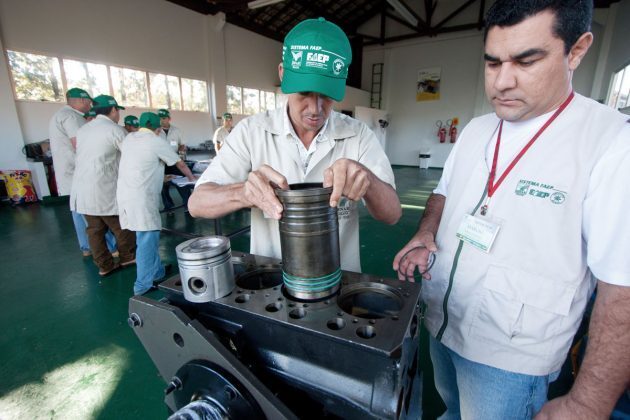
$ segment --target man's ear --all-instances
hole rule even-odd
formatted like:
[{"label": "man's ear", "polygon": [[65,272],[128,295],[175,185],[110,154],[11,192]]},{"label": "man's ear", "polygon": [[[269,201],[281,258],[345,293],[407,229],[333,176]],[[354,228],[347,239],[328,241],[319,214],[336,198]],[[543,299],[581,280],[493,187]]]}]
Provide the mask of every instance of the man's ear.
[{"label": "man's ear", "polygon": [[278,70],[280,82],[282,82],[283,76],[283,65],[281,62],[278,66]]},{"label": "man's ear", "polygon": [[587,32],[582,34],[578,40],[574,44],[569,52],[568,57],[568,61],[570,70],[574,71],[580,65],[581,61],[586,54],[588,50],[592,44],[593,40],[593,35],[591,32]]}]

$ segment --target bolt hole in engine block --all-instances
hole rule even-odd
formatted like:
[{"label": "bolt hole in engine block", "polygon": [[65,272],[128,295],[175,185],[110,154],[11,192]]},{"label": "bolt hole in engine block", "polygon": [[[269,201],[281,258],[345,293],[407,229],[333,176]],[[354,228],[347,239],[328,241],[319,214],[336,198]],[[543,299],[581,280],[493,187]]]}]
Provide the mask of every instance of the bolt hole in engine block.
[{"label": "bolt hole in engine block", "polygon": [[357,328],[356,332],[357,336],[358,336],[365,339],[370,339],[376,336],[376,329],[372,326],[362,326],[358,328]]}]

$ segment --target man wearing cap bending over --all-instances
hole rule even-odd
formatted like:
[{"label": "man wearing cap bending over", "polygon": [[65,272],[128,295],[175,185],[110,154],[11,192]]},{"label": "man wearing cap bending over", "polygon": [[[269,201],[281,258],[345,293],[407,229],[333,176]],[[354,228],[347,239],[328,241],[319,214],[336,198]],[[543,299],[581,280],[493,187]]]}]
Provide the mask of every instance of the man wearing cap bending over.
[{"label": "man wearing cap bending over", "polygon": [[[55,113],[49,123],[49,137],[58,194],[62,196],[70,194],[75,166],[76,132],[87,122],[83,115],[89,112],[92,106],[92,98],[85,90],[77,88],[71,88],[66,93],[67,104]],[[86,225],[83,216],[73,211],[72,216],[80,248],[84,256],[89,256],[91,252],[86,233]]]},{"label": "man wearing cap bending over", "polygon": [[358,202],[362,199],[371,215],[376,219],[389,224],[396,223],[401,215],[401,208],[394,186],[394,177],[390,164],[375,135],[365,124],[332,110],[334,103],[343,99],[351,54],[349,41],[341,29],[322,18],[303,21],[291,30],[284,40],[282,63],[278,66],[282,89],[289,96],[286,107],[258,114],[241,121],[230,133],[230,139],[199,180],[189,202],[189,209],[192,216],[215,218],[243,208],[251,208],[251,253],[281,258],[278,223],[283,207],[275,196],[273,184],[285,189],[292,183],[323,182],[324,186],[333,188],[330,204],[338,209],[342,269],[360,272]]},{"label": "man wearing cap bending over", "polygon": [[213,136],[213,141],[216,153],[220,152],[219,151],[232,129],[232,116],[229,112],[225,112],[222,118],[223,122],[222,126],[218,128],[215,132]]},{"label": "man wearing cap bending over", "polygon": [[128,133],[135,132],[139,130],[139,121],[137,117],[133,115],[129,115],[124,118],[124,127],[127,132]]},{"label": "man wearing cap bending over", "polygon": [[159,255],[159,241],[161,226],[161,218],[159,213],[160,193],[165,165],[176,165],[191,182],[195,179],[187,166],[179,157],[158,135],[160,128],[160,119],[156,113],[146,112],[141,115],[139,122],[140,129],[127,135],[122,145],[122,151],[117,188],[117,199],[120,212],[120,221],[122,228],[135,231],[137,247],[136,255],[137,267],[137,278],[134,285],[134,295],[141,295],[153,289],[155,283],[162,279],[167,274]]},{"label": "man wearing cap bending over", "polygon": [[[77,146],[76,169],[71,191],[70,204],[71,209],[86,216],[87,224],[87,233],[95,264],[99,267],[99,275],[106,276],[118,268],[128,266],[135,263],[135,238],[133,233],[120,227],[116,202],[116,190],[121,144],[127,132],[118,124],[120,117],[119,109],[123,109],[112,96],[100,95],[94,99],[97,117],[77,131]],[[116,264],[107,248],[105,235],[108,230],[112,231],[117,240],[120,262]]]}]

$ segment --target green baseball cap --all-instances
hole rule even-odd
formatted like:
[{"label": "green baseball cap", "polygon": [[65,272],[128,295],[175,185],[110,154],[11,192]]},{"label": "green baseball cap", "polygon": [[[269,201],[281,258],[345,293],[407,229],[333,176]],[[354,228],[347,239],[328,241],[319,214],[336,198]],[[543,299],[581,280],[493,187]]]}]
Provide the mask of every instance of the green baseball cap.
[{"label": "green baseball cap", "polygon": [[158,112],[158,116],[161,118],[170,118],[170,114],[169,110],[165,109],[159,109]]},{"label": "green baseball cap", "polygon": [[139,121],[137,117],[132,115],[129,115],[124,118],[124,125],[129,125],[133,127],[139,127]]},{"label": "green baseball cap", "polygon": [[345,95],[346,80],[349,66],[352,60],[352,53],[349,41],[343,30],[336,25],[321,18],[304,20],[294,27],[285,38],[283,46],[283,76],[281,84],[282,92],[286,94],[301,92],[315,92],[329,97],[336,101],[342,101]]},{"label": "green baseball cap", "polygon": [[158,114],[151,112],[145,112],[141,114],[139,121],[139,126],[147,128],[154,130],[160,127],[160,117]]},{"label": "green baseball cap", "polygon": [[92,100],[88,92],[82,89],[78,88],[70,88],[66,93],[66,98],[83,98]]},{"label": "green baseball cap", "polygon": [[96,113],[94,109],[92,108],[87,112],[83,114],[84,118],[92,117],[96,117]]},{"label": "green baseball cap", "polygon": [[226,111],[223,115],[223,119],[231,119],[233,118],[231,113],[227,112]]},{"label": "green baseball cap", "polygon": [[99,95],[93,99],[94,104],[94,108],[105,108],[113,106],[117,108],[118,109],[126,109],[118,104],[116,100],[111,96],[107,95]]}]

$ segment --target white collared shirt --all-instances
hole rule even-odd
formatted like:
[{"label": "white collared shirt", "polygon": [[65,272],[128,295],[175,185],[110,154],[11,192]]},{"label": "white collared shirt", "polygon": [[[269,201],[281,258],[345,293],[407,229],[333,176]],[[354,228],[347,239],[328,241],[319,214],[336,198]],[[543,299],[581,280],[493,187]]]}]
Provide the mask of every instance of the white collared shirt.
[{"label": "white collared shirt", "polygon": [[65,105],[54,114],[49,123],[49,132],[50,144],[58,193],[61,196],[70,194],[75,166],[75,150],[70,139],[77,136],[77,132],[86,122],[82,113],[67,105]]}]

